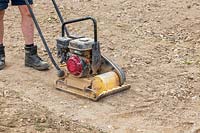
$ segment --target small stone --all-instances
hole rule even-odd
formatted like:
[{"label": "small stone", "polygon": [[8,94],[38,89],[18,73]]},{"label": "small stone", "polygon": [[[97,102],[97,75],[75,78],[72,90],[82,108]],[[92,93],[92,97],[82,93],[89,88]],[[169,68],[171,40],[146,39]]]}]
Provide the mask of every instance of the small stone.
[{"label": "small stone", "polygon": [[195,77],[191,76],[186,77],[190,80],[194,80],[194,78]]},{"label": "small stone", "polygon": [[108,125],[109,130],[110,129],[113,129],[113,126],[112,125]]},{"label": "small stone", "polygon": [[191,7],[191,5],[187,5],[187,8],[190,9]]}]

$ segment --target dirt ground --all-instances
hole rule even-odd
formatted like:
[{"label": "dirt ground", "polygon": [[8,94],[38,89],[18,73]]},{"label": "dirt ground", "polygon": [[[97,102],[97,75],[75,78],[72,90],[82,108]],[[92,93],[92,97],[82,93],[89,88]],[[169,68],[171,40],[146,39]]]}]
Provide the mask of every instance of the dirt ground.
[{"label": "dirt ground", "polygon": [[[53,87],[56,79],[56,72],[52,67],[49,71],[43,72],[39,72],[32,69],[24,67],[24,59],[23,38],[21,34],[20,23],[20,16],[17,7],[9,7],[6,13],[5,20],[5,36],[7,68],[0,72],[0,132],[117,132],[121,133],[124,132],[131,133],[136,132],[155,133],[159,132],[170,133],[174,132],[181,133],[196,133],[200,132],[200,0],[194,0],[100,0],[59,0],[58,3],[65,19],[78,18],[84,16],[92,16],[96,18],[98,22],[98,30],[102,53],[108,56],[121,66],[126,71],[127,77],[127,83],[131,84],[131,89],[125,92],[108,97],[103,99],[98,102],[93,102],[89,100],[58,91]],[[60,34],[60,26],[59,21],[54,11],[51,1],[41,0],[35,2],[34,6],[36,15],[51,49],[55,54],[55,40]],[[74,26],[70,26],[70,30],[91,35],[90,28],[85,24]],[[43,58],[50,62],[36,31],[35,39],[39,47],[39,51]]]}]

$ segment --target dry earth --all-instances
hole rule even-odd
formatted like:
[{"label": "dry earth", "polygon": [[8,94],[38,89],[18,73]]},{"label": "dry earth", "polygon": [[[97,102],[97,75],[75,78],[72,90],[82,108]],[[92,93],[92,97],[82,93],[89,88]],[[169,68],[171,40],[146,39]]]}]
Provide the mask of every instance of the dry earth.
[{"label": "dry earth", "polygon": [[[58,91],[54,89],[54,83],[56,79],[56,72],[52,67],[50,71],[44,72],[38,72],[29,68],[25,68],[23,64],[24,58],[23,41],[20,26],[20,16],[16,7],[9,7],[6,13],[5,20],[5,31],[6,57],[7,65],[6,69],[0,72],[0,132],[118,132],[120,133],[125,132],[129,133],[138,132],[153,133],[161,132],[168,133],[177,132],[196,133],[200,132],[200,0],[100,0],[59,0],[58,3],[66,20],[89,15],[95,17],[99,23],[98,27],[99,39],[101,43],[102,52],[108,56],[121,66],[123,67],[127,74],[127,83],[132,85],[131,90],[105,98],[98,102],[94,102],[82,98]],[[51,49],[55,54],[55,40],[60,34],[60,24],[50,1],[40,0],[42,1],[36,1],[34,6],[36,15]],[[84,33],[91,35],[89,24],[81,24],[70,26],[70,30],[74,32]],[[39,45],[40,53],[44,58],[49,60],[40,40],[36,32],[36,41]]]}]

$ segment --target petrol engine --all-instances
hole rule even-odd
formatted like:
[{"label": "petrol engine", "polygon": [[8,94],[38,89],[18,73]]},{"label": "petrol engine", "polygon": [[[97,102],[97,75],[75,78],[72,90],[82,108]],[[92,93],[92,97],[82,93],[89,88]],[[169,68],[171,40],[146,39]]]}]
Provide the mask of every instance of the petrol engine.
[{"label": "petrol engine", "polygon": [[91,66],[92,60],[92,47],[94,43],[94,40],[90,38],[82,38],[74,39],[63,37],[57,39],[57,42],[58,56],[61,57],[61,63],[66,65],[67,71],[71,74],[77,77],[86,77],[92,74],[92,70]]}]

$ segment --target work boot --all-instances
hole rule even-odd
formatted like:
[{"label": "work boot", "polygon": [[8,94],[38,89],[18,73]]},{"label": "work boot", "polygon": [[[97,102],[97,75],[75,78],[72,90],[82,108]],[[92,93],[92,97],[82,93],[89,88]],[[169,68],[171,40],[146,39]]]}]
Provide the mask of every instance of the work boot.
[{"label": "work boot", "polygon": [[35,69],[41,71],[50,69],[49,68],[49,67],[48,63],[44,61],[38,56],[37,51],[37,46],[25,46],[25,66],[29,67],[33,67]]},{"label": "work boot", "polygon": [[5,55],[4,46],[0,46],[0,70],[2,70],[5,66]]}]

